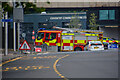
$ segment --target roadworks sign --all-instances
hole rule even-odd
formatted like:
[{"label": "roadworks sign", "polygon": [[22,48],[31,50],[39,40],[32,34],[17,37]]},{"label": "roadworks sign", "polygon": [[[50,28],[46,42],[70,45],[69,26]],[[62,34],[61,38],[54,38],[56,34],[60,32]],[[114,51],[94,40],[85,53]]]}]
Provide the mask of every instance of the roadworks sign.
[{"label": "roadworks sign", "polygon": [[30,46],[29,45],[25,39],[24,41],[19,49],[20,50],[31,50]]}]

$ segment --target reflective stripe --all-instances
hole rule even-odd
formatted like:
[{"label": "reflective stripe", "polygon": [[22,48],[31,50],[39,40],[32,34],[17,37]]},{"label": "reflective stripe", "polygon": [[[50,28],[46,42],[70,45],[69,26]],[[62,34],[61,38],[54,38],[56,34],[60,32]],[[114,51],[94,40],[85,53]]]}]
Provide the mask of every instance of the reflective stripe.
[{"label": "reflective stripe", "polygon": [[97,36],[94,34],[90,35],[93,36]]},{"label": "reflective stripe", "polygon": [[74,35],[74,33],[62,33],[62,35]]},{"label": "reflective stripe", "polygon": [[52,39],[54,40],[50,40],[49,43],[56,43],[56,39]]},{"label": "reflective stripe", "polygon": [[91,36],[91,34],[85,34],[85,36]]},{"label": "reflective stripe", "polygon": [[77,43],[85,43],[85,40],[77,40]]},{"label": "reflective stripe", "polygon": [[103,42],[106,42],[106,40],[103,40]]},{"label": "reflective stripe", "polygon": [[35,42],[42,42],[43,44],[43,39],[37,40],[36,38]]},{"label": "reflective stripe", "polygon": [[62,45],[63,47],[63,42]]},{"label": "reflective stripe", "polygon": [[85,36],[98,36],[98,34],[85,34]]},{"label": "reflective stripe", "polygon": [[49,46],[49,44],[50,43],[46,42],[45,43]]},{"label": "reflective stripe", "polygon": [[63,40],[63,43],[70,43],[70,40]]},{"label": "reflective stripe", "polygon": [[70,46],[73,46],[73,43],[70,43]]},{"label": "reflective stripe", "polygon": [[114,41],[110,40],[109,39],[109,43],[112,43]]},{"label": "reflective stripe", "polygon": [[56,43],[57,46],[61,46],[60,43]]}]

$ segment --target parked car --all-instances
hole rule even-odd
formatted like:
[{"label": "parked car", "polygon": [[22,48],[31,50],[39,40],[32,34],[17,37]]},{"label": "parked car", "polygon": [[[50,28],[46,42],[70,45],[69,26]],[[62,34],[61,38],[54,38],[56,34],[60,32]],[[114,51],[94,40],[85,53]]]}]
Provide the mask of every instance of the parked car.
[{"label": "parked car", "polygon": [[100,42],[102,41],[90,41],[85,45],[84,50],[87,51],[85,50],[91,51],[100,50],[104,50],[104,45]]}]

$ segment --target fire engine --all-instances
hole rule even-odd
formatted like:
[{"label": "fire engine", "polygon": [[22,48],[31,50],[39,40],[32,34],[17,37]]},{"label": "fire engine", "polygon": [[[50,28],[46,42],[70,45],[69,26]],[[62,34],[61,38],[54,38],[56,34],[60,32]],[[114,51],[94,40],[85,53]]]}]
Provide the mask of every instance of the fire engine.
[{"label": "fire engine", "polygon": [[83,51],[84,49],[85,44],[89,41],[96,40],[100,40],[102,43],[102,39],[103,35],[100,33],[101,34],[93,33],[87,33],[81,32],[83,33],[77,32],[73,32],[68,30],[64,31],[66,30],[39,30],[37,33],[37,35],[35,41],[35,46],[42,46],[40,45],[46,44],[48,46],[56,46],[58,47],[58,51]]}]

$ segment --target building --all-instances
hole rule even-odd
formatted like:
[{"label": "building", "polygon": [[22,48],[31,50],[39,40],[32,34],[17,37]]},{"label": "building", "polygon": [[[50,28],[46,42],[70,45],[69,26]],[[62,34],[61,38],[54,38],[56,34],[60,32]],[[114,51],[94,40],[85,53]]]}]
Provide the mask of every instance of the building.
[{"label": "building", "polygon": [[[31,41],[32,36],[32,32],[33,30],[37,31],[39,28],[48,26],[48,24],[50,28],[51,27],[55,25],[56,26],[64,27],[68,27],[70,18],[74,12],[78,13],[85,12],[84,16],[86,16],[86,19],[82,20],[83,21],[82,25],[84,25],[84,29],[89,29],[89,21],[91,13],[95,13],[96,17],[97,15],[96,21],[97,19],[97,24],[99,24],[100,29],[104,31],[104,36],[106,37],[110,37],[118,39],[118,28],[120,25],[120,7],[120,2],[109,2],[106,0],[106,2],[85,2],[81,0],[69,0],[71,1],[66,0],[66,2],[63,1],[65,0],[59,0],[61,1],[57,2],[58,0],[51,1],[50,4],[48,4],[45,2],[39,2],[39,0],[34,0],[37,2],[33,4],[36,4],[38,8],[39,7],[44,7],[46,10],[46,14],[37,13],[36,15],[35,13],[29,14],[25,14],[24,17],[24,22],[21,23],[21,34],[24,33],[28,34],[26,35],[28,39],[29,40]],[[63,20],[63,17],[64,19],[66,14],[66,17],[68,13],[69,15],[69,19],[65,20]],[[13,41],[12,38],[11,40]],[[68,18],[67,16],[66,18]],[[22,35],[21,36],[22,38]]]},{"label": "building", "polygon": [[[86,29],[86,17],[87,19],[86,14],[86,12],[83,12],[79,13],[49,13],[45,14],[47,13],[43,14],[25,14],[24,17],[24,22],[21,23],[21,33],[26,33],[27,38],[25,39],[30,41],[32,41],[31,36],[32,38],[32,34],[31,33],[33,30],[37,32],[37,30],[39,30],[41,28],[52,29],[53,26],[61,27],[65,28],[69,28],[70,22],[70,20],[75,18],[75,14],[76,15],[78,20],[80,21],[79,26],[80,24],[79,28]],[[21,36],[22,38],[22,35]]]},{"label": "building", "polygon": [[[46,8],[46,16],[52,16],[50,17],[54,16],[49,14],[56,13],[56,14],[53,15],[56,16],[57,12],[58,13],[62,13],[62,15],[63,15],[71,13],[78,12],[76,13],[86,12],[86,17],[87,15],[86,22],[86,27],[83,29],[89,29],[90,25],[89,21],[90,19],[91,14],[93,13],[97,16],[96,20],[98,25],[99,25],[100,29],[104,31],[105,34],[103,35],[106,37],[112,37],[118,39],[118,29],[117,29],[120,25],[120,13],[119,15],[120,11],[120,2],[80,2],[76,1],[76,2],[71,0],[71,2],[66,1],[66,2],[63,1],[59,2],[55,1],[50,3],[50,4],[45,3],[47,2],[40,2],[34,3],[38,6],[36,7],[42,7]],[[54,21],[52,21],[46,17],[44,18],[47,19],[42,21],[44,22],[40,23],[38,24],[40,25],[34,25],[36,26],[41,27],[46,24],[43,23],[52,22]],[[69,24],[69,21],[68,21],[64,23],[64,20],[63,23],[61,20],[60,24],[57,26],[63,27],[67,27],[64,25]],[[113,33],[109,33],[111,32],[114,31],[114,36]],[[59,18],[57,19],[59,23]],[[56,21],[55,18],[54,20]],[[61,25],[61,21],[62,22],[62,23]],[[111,30],[113,31],[110,31]]]}]

